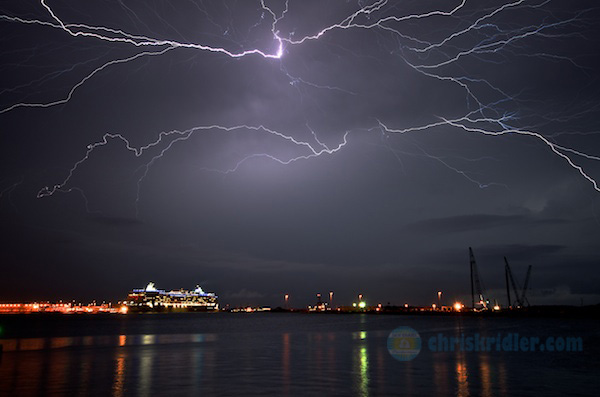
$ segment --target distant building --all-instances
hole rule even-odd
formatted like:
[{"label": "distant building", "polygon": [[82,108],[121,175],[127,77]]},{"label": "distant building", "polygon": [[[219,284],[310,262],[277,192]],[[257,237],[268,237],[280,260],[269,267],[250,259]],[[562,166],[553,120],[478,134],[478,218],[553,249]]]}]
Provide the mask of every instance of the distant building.
[{"label": "distant building", "polygon": [[213,311],[219,309],[217,297],[214,293],[205,293],[199,285],[192,291],[185,290],[181,289],[168,291],[155,288],[154,283],[150,282],[144,289],[134,289],[129,294],[124,304],[133,312],[158,311]]},{"label": "distant building", "polygon": [[324,311],[331,310],[328,304],[322,301],[321,294],[319,293],[315,296],[317,296],[317,301],[315,306],[308,306],[308,310],[311,311]]}]

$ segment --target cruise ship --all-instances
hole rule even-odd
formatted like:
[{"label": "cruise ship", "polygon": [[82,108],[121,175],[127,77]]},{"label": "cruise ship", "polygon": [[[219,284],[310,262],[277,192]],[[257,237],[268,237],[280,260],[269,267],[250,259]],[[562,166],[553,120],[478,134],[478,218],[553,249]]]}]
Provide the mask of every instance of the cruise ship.
[{"label": "cruise ship", "polygon": [[206,293],[199,285],[194,290],[190,291],[182,289],[168,291],[156,288],[154,283],[150,282],[145,288],[132,290],[124,303],[130,312],[161,312],[184,311],[215,311],[219,309],[217,297],[214,293]]}]

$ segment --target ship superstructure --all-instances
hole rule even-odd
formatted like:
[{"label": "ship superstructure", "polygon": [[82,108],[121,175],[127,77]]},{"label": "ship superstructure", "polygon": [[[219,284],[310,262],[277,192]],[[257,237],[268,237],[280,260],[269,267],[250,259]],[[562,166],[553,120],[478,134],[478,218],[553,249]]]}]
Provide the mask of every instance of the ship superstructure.
[{"label": "ship superstructure", "polygon": [[219,309],[217,297],[214,293],[205,293],[199,285],[192,291],[181,289],[168,291],[156,288],[154,283],[150,282],[144,289],[134,289],[129,294],[125,303],[128,308],[132,311],[214,311]]}]

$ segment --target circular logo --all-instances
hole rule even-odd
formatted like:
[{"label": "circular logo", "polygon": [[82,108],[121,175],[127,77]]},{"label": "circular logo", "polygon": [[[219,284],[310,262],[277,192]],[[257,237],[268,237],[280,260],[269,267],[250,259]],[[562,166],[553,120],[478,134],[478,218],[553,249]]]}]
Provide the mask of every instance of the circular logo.
[{"label": "circular logo", "polygon": [[417,331],[409,327],[402,326],[395,329],[389,334],[387,341],[387,347],[392,357],[400,361],[409,361],[415,358],[419,353],[421,349],[421,339]]}]

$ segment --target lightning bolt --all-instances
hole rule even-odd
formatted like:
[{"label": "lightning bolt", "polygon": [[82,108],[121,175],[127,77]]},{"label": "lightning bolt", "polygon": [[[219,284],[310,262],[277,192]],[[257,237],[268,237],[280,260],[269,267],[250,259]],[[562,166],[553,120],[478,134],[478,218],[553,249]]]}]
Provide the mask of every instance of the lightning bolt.
[{"label": "lightning bolt", "polygon": [[[18,210],[15,204],[12,199],[12,194],[17,187],[23,184],[25,178],[24,176],[20,176],[18,181],[15,182],[9,185],[0,191],[0,200],[1,200],[6,196],[10,204],[16,212]],[[4,182],[5,181],[0,181],[0,182]]]},{"label": "lightning bolt", "polygon": [[106,133],[100,141],[88,145],[85,155],[73,165],[63,181],[51,187],[45,186],[37,194],[38,198],[48,197],[58,192],[67,193],[73,191],[77,191],[82,194],[86,202],[86,207],[89,213],[88,201],[82,189],[77,187],[66,188],[80,166],[88,160],[94,151],[101,147],[108,145],[113,140],[121,141],[129,152],[133,153],[135,157],[141,157],[149,150],[164,144],[164,147],[160,148],[159,152],[137,169],[144,171],[137,181],[136,212],[139,204],[141,185],[151,167],[160,159],[178,142],[185,141],[197,133],[217,130],[223,132],[248,131],[262,132],[297,146],[306,148],[306,154],[283,159],[267,153],[258,153],[247,156],[238,161],[233,167],[223,170],[211,168],[205,168],[206,171],[212,171],[227,174],[234,172],[246,161],[256,158],[267,158],[280,164],[285,165],[301,160],[307,160],[325,154],[334,154],[344,147],[348,142],[348,132],[344,133],[341,142],[335,147],[331,149],[319,141],[315,133],[310,129],[321,148],[315,148],[311,143],[303,141],[264,126],[257,126],[241,125],[229,127],[219,125],[199,126],[183,131],[176,130],[161,132],[156,140],[142,146],[136,147],[123,135],[116,133]]},{"label": "lightning bolt", "polygon": [[[523,114],[526,103],[540,103],[526,97],[526,90],[512,94],[485,75],[465,72],[465,60],[473,60],[502,67],[509,56],[529,57],[567,63],[583,71],[586,67],[570,56],[543,51],[530,52],[526,43],[531,40],[548,40],[572,36],[583,40],[583,34],[561,32],[568,27],[585,26],[588,13],[598,10],[594,8],[576,10],[567,16],[555,15],[546,9],[553,1],[516,0],[475,10],[467,0],[455,1],[443,7],[419,13],[402,14],[402,7],[387,0],[376,0],[342,16],[334,23],[297,38],[296,27],[287,26],[287,16],[295,12],[289,1],[281,2],[283,10],[277,12],[263,0],[258,1],[259,19],[249,30],[255,29],[268,19],[270,51],[254,48],[236,50],[189,41],[159,38],[129,32],[124,29],[65,21],[46,0],[40,0],[40,6],[50,20],[21,17],[17,15],[0,14],[0,21],[28,26],[38,26],[62,31],[75,40],[93,40],[131,48],[135,54],[105,61],[75,83],[62,98],[44,102],[16,102],[0,109],[0,115],[20,108],[46,108],[65,104],[92,79],[101,72],[146,57],[165,56],[177,50],[199,51],[232,58],[261,57],[267,62],[279,62],[279,70],[295,88],[300,84],[320,90],[330,90],[359,97],[361,93],[331,84],[319,84],[294,75],[283,64],[286,54],[311,42],[323,41],[334,32],[355,31],[378,35],[390,48],[380,44],[381,50],[395,56],[417,74],[429,80],[458,87],[465,95],[465,111],[459,115],[435,115],[435,120],[412,126],[393,127],[376,116],[371,126],[344,131],[339,142],[331,147],[324,143],[306,121],[313,143],[261,125],[208,125],[159,133],[157,140],[135,147],[124,135],[107,133],[99,141],[88,145],[85,155],[72,166],[63,181],[39,191],[38,198],[51,196],[57,192],[78,191],[87,200],[82,189],[70,185],[75,174],[95,150],[117,140],[137,158],[144,159],[137,184],[136,209],[140,199],[140,188],[149,171],[174,145],[202,132],[215,131],[222,133],[262,133],[305,152],[299,155],[287,156],[270,153],[254,153],[244,156],[227,169],[207,168],[202,170],[228,174],[236,171],[246,163],[257,158],[266,158],[282,165],[326,155],[333,155],[347,146],[349,135],[360,131],[370,133],[377,131],[389,135],[420,134],[441,128],[492,137],[507,136],[535,139],[587,181],[595,191],[600,192],[599,182],[581,164],[580,160],[600,161],[600,156],[557,143],[557,139],[564,135],[592,135],[598,131],[568,131],[564,129],[545,134],[544,126],[561,125],[600,111],[600,105],[588,103],[583,110],[556,112],[549,114],[534,112]],[[415,144],[419,156],[434,160],[481,188],[504,184],[493,182],[481,182],[449,161]],[[446,22],[444,31],[435,32],[438,37],[434,41],[429,34],[408,34],[409,26],[433,19]],[[537,20],[518,25],[502,23],[505,14],[517,11],[535,13]],[[63,74],[69,74],[72,68],[49,74],[31,82],[2,90],[0,94],[31,86]],[[398,159],[409,152],[393,148],[388,146]],[[219,26],[201,6],[196,5],[214,26]],[[143,21],[127,8],[144,26]],[[157,153],[151,154],[149,149],[156,149]]]}]

